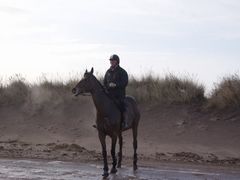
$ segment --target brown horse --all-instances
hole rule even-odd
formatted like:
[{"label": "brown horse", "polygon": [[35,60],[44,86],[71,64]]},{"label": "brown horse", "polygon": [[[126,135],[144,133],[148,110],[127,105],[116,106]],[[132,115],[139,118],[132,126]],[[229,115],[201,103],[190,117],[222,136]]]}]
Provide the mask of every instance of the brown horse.
[{"label": "brown horse", "polygon": [[[112,141],[111,148],[111,153],[113,162],[112,165],[111,173],[117,173],[116,164],[119,169],[121,167],[122,155],[122,132],[128,129],[132,129],[133,135],[133,146],[134,150],[133,163],[133,169],[137,171],[137,133],[138,125],[140,118],[140,113],[137,106],[136,102],[133,97],[126,96],[125,101],[126,110],[124,114],[124,120],[129,127],[122,129],[121,124],[121,114],[120,110],[114,100],[109,96],[100,82],[96,78],[93,74],[93,67],[90,72],[86,71],[83,78],[81,80],[72,91],[75,96],[80,95],[86,93],[90,93],[92,97],[94,103],[97,110],[97,115],[96,122],[98,133],[99,139],[101,143],[102,149],[102,154],[104,162],[104,166],[103,170],[104,170],[103,176],[106,177],[109,175],[108,170],[107,156],[106,145],[106,136],[109,135]],[[115,153],[117,138],[119,138],[119,144],[118,163]]]}]

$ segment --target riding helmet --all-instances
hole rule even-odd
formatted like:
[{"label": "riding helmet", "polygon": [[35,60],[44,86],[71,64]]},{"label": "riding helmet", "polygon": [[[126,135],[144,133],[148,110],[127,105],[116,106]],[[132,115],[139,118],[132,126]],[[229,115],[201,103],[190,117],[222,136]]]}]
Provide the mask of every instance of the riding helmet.
[{"label": "riding helmet", "polygon": [[114,54],[112,55],[111,55],[109,60],[111,60],[109,61],[116,60],[119,64],[120,61],[119,56],[115,54]]}]

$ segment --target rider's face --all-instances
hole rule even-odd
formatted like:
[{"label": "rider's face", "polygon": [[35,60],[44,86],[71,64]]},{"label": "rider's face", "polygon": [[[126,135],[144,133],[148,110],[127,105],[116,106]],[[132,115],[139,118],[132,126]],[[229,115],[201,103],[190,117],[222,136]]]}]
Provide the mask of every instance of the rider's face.
[{"label": "rider's face", "polygon": [[118,62],[115,60],[110,60],[110,63],[112,67],[113,67],[117,66]]}]

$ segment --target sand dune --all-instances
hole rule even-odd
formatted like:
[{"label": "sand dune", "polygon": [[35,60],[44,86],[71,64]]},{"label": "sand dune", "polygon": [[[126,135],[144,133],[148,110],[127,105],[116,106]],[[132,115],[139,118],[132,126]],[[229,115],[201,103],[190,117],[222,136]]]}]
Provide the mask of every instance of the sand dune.
[{"label": "sand dune", "polygon": [[[142,116],[139,126],[139,137],[138,135],[139,146],[138,151],[140,159],[144,160],[163,161],[184,161],[200,163],[211,163],[240,165],[240,146],[239,142],[240,134],[240,112],[235,110],[220,112],[214,111],[206,111],[202,109],[201,105],[176,105],[152,105],[141,103],[139,106]],[[97,131],[92,126],[95,122],[95,109],[90,97],[80,97],[76,98],[69,95],[68,101],[59,100],[58,102],[50,103],[44,103],[34,100],[31,106],[25,104],[1,106],[0,111],[0,155],[3,157],[20,157],[41,158],[80,159],[92,159],[92,160],[101,158],[100,154],[101,150],[97,135]],[[132,135],[131,130],[123,133],[124,141],[124,147],[123,151],[126,159],[130,158],[133,152],[132,143]]]}]

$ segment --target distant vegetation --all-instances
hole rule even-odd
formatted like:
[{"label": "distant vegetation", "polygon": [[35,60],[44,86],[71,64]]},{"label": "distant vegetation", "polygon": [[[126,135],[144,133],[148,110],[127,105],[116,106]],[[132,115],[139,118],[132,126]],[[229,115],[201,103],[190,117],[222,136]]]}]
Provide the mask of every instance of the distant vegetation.
[{"label": "distant vegetation", "polygon": [[220,109],[231,108],[239,108],[240,106],[240,78],[238,74],[233,74],[235,75],[230,75],[227,77],[223,77],[219,83],[215,85],[215,87],[212,92],[210,97],[208,100],[208,106],[214,108]]},{"label": "distant vegetation", "polygon": [[[169,74],[164,77],[154,77],[150,74],[138,79],[131,77],[129,83],[127,90],[127,93],[135,97],[139,103],[148,103],[171,104],[175,103],[182,104],[189,104],[200,103],[204,104],[209,108],[219,109],[240,107],[240,80],[239,75],[236,74],[228,77],[224,77],[215,87],[212,91],[209,97],[206,98],[204,86],[200,84],[195,80],[190,77],[178,77],[172,74]],[[8,85],[4,85],[0,80],[0,106],[15,105],[20,105],[31,106],[35,105],[42,106],[52,106],[66,103],[72,101],[71,89],[75,86],[80,79],[72,79],[65,82],[48,80],[47,78],[43,78],[39,83],[32,84],[27,82],[20,76],[16,76],[9,79]],[[102,76],[98,79],[102,80]]]},{"label": "distant vegetation", "polygon": [[138,101],[143,102],[165,103],[169,104],[176,103],[182,103],[187,104],[192,103],[201,102],[205,99],[204,94],[204,87],[189,77],[186,77],[180,78],[172,74],[167,74],[164,78],[154,77],[150,74],[144,77],[143,77],[138,80],[133,77],[130,80],[130,82],[127,90],[129,94],[133,95]]}]

